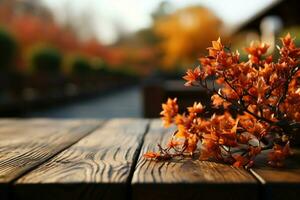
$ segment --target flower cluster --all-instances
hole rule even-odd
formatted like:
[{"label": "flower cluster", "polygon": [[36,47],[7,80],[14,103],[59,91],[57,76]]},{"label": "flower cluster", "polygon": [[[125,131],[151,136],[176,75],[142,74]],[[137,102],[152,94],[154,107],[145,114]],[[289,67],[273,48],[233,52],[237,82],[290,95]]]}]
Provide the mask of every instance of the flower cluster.
[{"label": "flower cluster", "polygon": [[300,74],[299,70],[300,54],[300,48],[296,47],[293,39],[288,33],[282,40],[282,46],[278,47],[280,55],[279,59],[275,62],[272,57],[265,55],[269,46],[265,44],[252,45],[245,50],[249,53],[248,60],[244,62],[240,61],[238,52],[232,52],[221,43],[220,39],[212,42],[212,47],[208,47],[208,56],[200,58],[200,65],[194,69],[189,69],[183,78],[187,81],[186,86],[204,87],[212,93],[211,102],[213,107],[224,109],[224,113],[220,115],[213,114],[210,118],[204,118],[202,114],[205,110],[201,103],[196,103],[192,106],[187,108],[187,112],[182,114],[178,113],[177,99],[168,99],[167,103],[163,104],[162,119],[166,127],[173,123],[178,128],[165,148],[159,146],[159,152],[148,152],[144,156],[150,159],[164,160],[179,156],[193,155],[200,148],[200,160],[215,159],[237,166],[245,166],[252,167],[255,157],[265,149],[273,149],[268,157],[270,165],[278,167],[284,165],[284,159],[291,154],[290,142],[299,129],[300,113]]}]

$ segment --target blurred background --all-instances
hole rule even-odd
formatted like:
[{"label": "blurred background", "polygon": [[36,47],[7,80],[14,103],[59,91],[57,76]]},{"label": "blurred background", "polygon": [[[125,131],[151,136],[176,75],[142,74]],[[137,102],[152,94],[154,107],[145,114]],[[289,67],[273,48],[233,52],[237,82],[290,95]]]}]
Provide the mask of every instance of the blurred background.
[{"label": "blurred background", "polygon": [[296,43],[300,45],[300,7],[297,0],[253,0],[249,1],[229,0],[171,0],[167,1],[159,0],[141,1],[135,0],[0,0],[0,117],[31,117],[78,118],[145,117],[158,117],[162,103],[169,97],[178,97],[181,106],[185,106],[201,99],[209,108],[210,95],[200,88],[185,88],[181,79],[187,69],[197,65],[197,58],[206,54],[206,48],[220,36],[228,48],[240,51],[242,59],[248,59],[243,50],[252,40],[266,42],[271,45],[268,53],[277,55],[275,46],[278,42],[278,37],[289,32],[296,38]]}]

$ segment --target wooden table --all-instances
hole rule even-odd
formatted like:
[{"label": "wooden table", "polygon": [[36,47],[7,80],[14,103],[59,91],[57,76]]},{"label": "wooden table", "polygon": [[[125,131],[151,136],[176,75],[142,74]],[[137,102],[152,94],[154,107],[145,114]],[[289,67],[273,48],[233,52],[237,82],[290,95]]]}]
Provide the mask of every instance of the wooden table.
[{"label": "wooden table", "polygon": [[88,120],[16,119],[1,119],[0,124],[0,200],[11,199],[15,200],[32,199],[72,200],[77,199],[132,199],[136,200],[201,199],[300,199],[300,154],[297,150],[295,155],[288,163],[289,168],[276,169],[266,166],[263,161],[266,156],[262,155],[258,160],[256,167],[248,171],[242,168],[237,168],[220,163],[201,161],[193,159],[165,162],[146,161],[142,156],[143,152],[156,149],[156,144],[166,142],[173,130],[162,128],[160,120],[134,119]]}]

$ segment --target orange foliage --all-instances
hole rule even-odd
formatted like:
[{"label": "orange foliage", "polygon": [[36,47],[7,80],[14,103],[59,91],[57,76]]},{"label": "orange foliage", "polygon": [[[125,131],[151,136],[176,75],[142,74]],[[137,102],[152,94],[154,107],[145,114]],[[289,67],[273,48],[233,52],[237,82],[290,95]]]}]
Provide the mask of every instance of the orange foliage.
[{"label": "orange foliage", "polygon": [[177,115],[178,111],[177,99],[176,98],[172,100],[172,99],[169,98],[165,104],[162,104],[163,111],[159,114],[163,115],[163,120],[165,127],[167,127],[172,123],[175,116]]},{"label": "orange foliage", "polygon": [[208,42],[215,38],[219,36],[221,32],[221,21],[209,10],[205,8],[201,7],[190,7],[183,9],[179,10],[172,14],[161,18],[156,21],[154,26],[154,30],[157,35],[162,38],[161,48],[164,54],[163,65],[169,69],[177,65],[193,64],[194,60],[200,51],[201,54],[209,44]]},{"label": "orange foliage", "polygon": [[[168,99],[167,103],[163,104],[162,119],[165,125],[175,124],[177,129],[166,148],[160,148],[159,159],[169,159],[176,156],[193,155],[197,149],[197,145],[201,141],[201,152],[200,159],[204,160],[211,159],[220,160],[236,166],[252,166],[256,156],[266,149],[273,149],[268,158],[270,165],[281,167],[285,158],[291,154],[290,145],[290,140],[295,137],[300,127],[300,56],[300,48],[296,47],[293,38],[288,34],[282,39],[282,47],[279,48],[280,54],[278,61],[274,62],[271,56],[264,56],[269,46],[265,44],[253,45],[245,49],[249,54],[249,59],[246,63],[240,61],[238,52],[232,52],[225,48],[220,39],[212,42],[212,47],[208,47],[208,56],[200,58],[201,65],[194,70],[189,69],[184,77],[187,86],[201,86],[214,93],[212,97],[212,105],[216,107],[223,107],[225,110],[224,114],[218,115],[214,114],[209,118],[200,117],[204,110],[203,106],[199,103],[187,108],[187,112],[182,114],[178,113],[177,99]],[[221,85],[221,89],[217,90],[214,85],[211,89],[206,82],[211,80]],[[156,153],[146,158],[157,158]],[[236,115],[230,114],[234,110]]]}]

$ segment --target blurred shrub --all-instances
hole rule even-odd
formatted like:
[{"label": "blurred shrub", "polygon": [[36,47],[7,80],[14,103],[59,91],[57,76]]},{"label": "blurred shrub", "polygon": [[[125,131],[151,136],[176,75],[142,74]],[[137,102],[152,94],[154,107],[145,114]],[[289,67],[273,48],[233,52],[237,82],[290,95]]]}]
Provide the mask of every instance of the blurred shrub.
[{"label": "blurred shrub", "polygon": [[126,78],[124,79],[128,78],[135,79],[138,77],[138,73],[133,69],[127,66],[123,66],[125,65],[121,66],[118,66],[118,68],[112,68],[108,69],[107,73],[112,76],[115,77],[122,78]]},{"label": "blurred shrub", "polygon": [[36,47],[32,52],[30,58],[32,68],[34,72],[48,73],[52,74],[55,73],[59,73],[61,69],[62,60],[62,56],[60,52],[55,48],[49,47]]},{"label": "blurred shrub", "polygon": [[85,76],[91,74],[92,70],[91,64],[90,64],[89,60],[84,57],[80,56],[75,56],[73,60],[71,66],[71,73],[72,75],[81,76]]},{"label": "blurred shrub", "polygon": [[110,71],[109,69],[109,65],[104,60],[97,58],[98,59],[93,59],[92,62],[92,68],[93,72],[97,75],[103,76],[104,75],[108,75]]},{"label": "blurred shrub", "polygon": [[9,68],[12,67],[12,66],[15,59],[17,48],[17,44],[15,40],[9,33],[4,30],[0,29],[0,69],[3,70],[11,69]]}]

